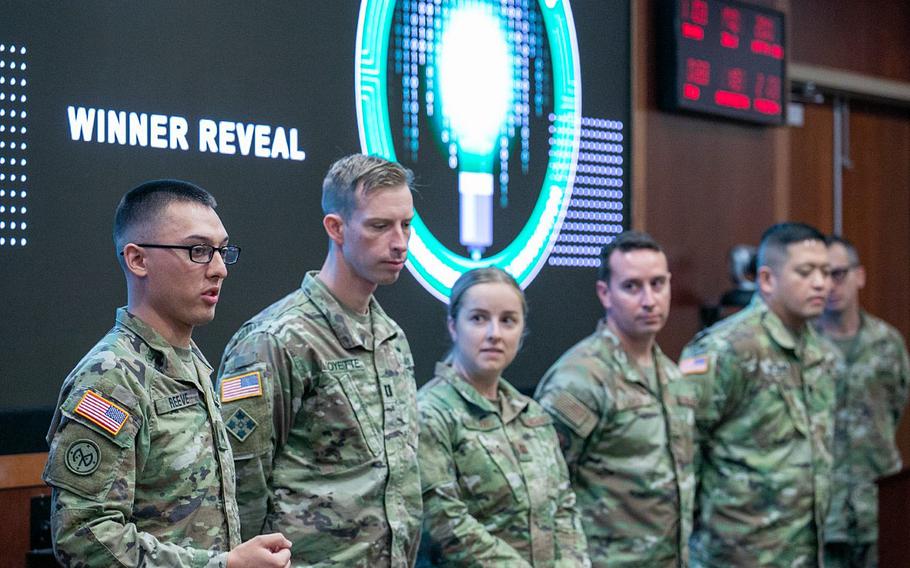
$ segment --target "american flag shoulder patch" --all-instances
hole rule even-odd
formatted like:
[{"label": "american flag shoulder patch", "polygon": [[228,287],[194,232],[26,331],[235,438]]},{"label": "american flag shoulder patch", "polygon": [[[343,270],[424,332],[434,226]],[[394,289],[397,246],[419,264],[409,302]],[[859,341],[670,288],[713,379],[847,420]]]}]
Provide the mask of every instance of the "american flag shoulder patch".
[{"label": "american flag shoulder patch", "polygon": [[703,374],[708,371],[710,364],[710,356],[706,355],[686,358],[680,361],[679,368],[682,373],[687,375],[692,374]]},{"label": "american flag shoulder patch", "polygon": [[87,390],[74,409],[74,413],[87,419],[113,435],[117,435],[130,416],[129,412],[120,406],[91,390]]},{"label": "american flag shoulder patch", "polygon": [[231,377],[226,377],[221,381],[220,388],[221,402],[229,402],[246,398],[261,396],[263,393],[262,389],[261,372],[255,371]]}]

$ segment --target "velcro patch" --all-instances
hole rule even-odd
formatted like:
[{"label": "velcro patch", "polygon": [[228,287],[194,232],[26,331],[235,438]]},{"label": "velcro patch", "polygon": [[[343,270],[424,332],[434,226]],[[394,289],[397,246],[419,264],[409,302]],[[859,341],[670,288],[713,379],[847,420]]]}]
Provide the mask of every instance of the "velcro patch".
[{"label": "velcro patch", "polygon": [[116,436],[128,419],[130,415],[126,410],[91,390],[87,390],[74,409],[75,413],[82,416],[111,434]]},{"label": "velcro patch", "polygon": [[258,425],[258,424],[243,408],[240,408],[229,417],[225,423],[226,429],[236,438],[241,442],[247,439],[249,436]]},{"label": "velcro patch", "polygon": [[184,391],[155,400],[156,413],[160,415],[174,411],[194,405],[199,402],[200,398],[198,390],[193,389],[189,389]]},{"label": "velcro patch", "polygon": [[262,389],[261,374],[259,371],[252,372],[225,378],[221,382],[220,386],[221,396],[221,402],[231,402],[237,400],[253,397],[261,396],[263,393]]},{"label": "velcro patch", "polygon": [[552,408],[556,411],[566,424],[581,437],[586,438],[591,432],[595,426],[597,421],[596,415],[573,395],[566,392],[557,392],[551,399]]},{"label": "velcro patch", "polygon": [[707,373],[710,367],[710,356],[706,355],[699,355],[701,356],[691,357],[681,360],[679,364],[679,368],[682,373],[686,375],[695,374],[703,374]]},{"label": "velcro patch", "polygon": [[360,359],[354,358],[350,358],[346,359],[334,360],[324,362],[324,371],[350,371],[363,369],[365,368],[364,364]]},{"label": "velcro patch", "polygon": [[65,466],[72,472],[78,475],[89,475],[96,471],[100,463],[100,451],[98,445],[93,441],[86,439],[80,439],[71,443],[66,451],[65,458]]}]

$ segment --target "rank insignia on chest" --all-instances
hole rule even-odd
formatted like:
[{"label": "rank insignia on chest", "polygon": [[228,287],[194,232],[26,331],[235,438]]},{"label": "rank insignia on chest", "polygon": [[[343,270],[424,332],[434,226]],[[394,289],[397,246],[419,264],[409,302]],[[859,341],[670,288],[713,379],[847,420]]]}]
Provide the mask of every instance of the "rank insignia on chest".
[{"label": "rank insignia on chest", "polygon": [[117,435],[129,417],[129,412],[111,401],[94,392],[89,389],[83,396],[74,409],[75,413],[87,419],[113,435]]},{"label": "rank insignia on chest", "polygon": [[256,371],[231,377],[227,377],[222,380],[220,386],[221,402],[225,403],[247,398],[261,396],[263,393],[262,388],[261,373]]},{"label": "rank insignia on chest", "polygon": [[710,366],[710,357],[706,355],[701,355],[703,356],[692,357],[684,359],[679,363],[679,368],[682,373],[687,375],[692,374],[703,374],[707,372]]},{"label": "rank insignia on chest", "polygon": [[259,424],[245,411],[240,408],[229,417],[225,423],[226,429],[241,442],[248,438],[251,433]]}]

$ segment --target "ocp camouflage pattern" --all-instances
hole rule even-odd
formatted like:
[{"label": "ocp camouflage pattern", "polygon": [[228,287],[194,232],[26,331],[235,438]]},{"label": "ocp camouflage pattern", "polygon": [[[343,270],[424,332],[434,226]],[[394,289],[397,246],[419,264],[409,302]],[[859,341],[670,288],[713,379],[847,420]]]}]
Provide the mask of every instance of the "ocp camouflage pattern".
[{"label": "ocp camouflage pattern", "polygon": [[903,337],[892,326],[868,313],[862,312],[860,329],[850,352],[844,354],[846,366],[844,377],[837,385],[837,403],[835,419],[833,488],[831,509],[827,517],[826,538],[830,541],[873,543],[877,541],[877,523],[878,507],[876,478],[900,471],[901,461],[895,437],[901,414],[907,402],[910,379],[910,365]]},{"label": "ocp camouflage pattern", "polygon": [[484,398],[449,365],[437,363],[435,377],[417,392],[421,426],[419,456],[424,502],[424,527],[420,564],[441,566],[564,567],[589,566],[585,541],[567,471],[550,417],[531,399],[522,395],[502,378],[499,383],[499,404]]},{"label": "ocp camouflage pattern", "polygon": [[696,510],[691,548],[693,566],[723,567],[738,566],[820,566],[824,522],[830,502],[836,377],[844,371],[833,348],[807,324],[796,334],[792,333],[757,294],[748,307],[699,334],[685,349],[682,358],[704,357],[708,363],[704,371],[685,375],[698,393],[699,406],[696,412],[696,473],[697,479]]},{"label": "ocp camouflage pattern", "polygon": [[629,359],[619,340],[609,329],[605,321],[601,321],[596,332],[571,348],[549,369],[538,385],[535,397],[555,420],[581,512],[592,563],[596,566],[624,566],[675,567],[688,565],[687,539],[690,533],[694,491],[693,462],[694,396],[675,364],[655,345],[652,353],[659,385],[656,392],[635,363]]},{"label": "ocp camouflage pattern", "polygon": [[[225,566],[227,551],[240,543],[240,530],[234,492],[234,471],[231,452],[210,380],[211,368],[195,345],[181,354],[148,325],[121,307],[112,330],[96,344],[65,379],[48,437],[50,452],[43,478],[52,489],[51,527],[56,557],[62,564],[75,567],[144,566],[148,567]],[[116,434],[73,410],[88,390],[126,410],[129,415]],[[98,462],[87,468],[67,460],[68,451],[76,446],[97,448]]]},{"label": "ocp camouflage pattern", "polygon": [[264,393],[221,405],[236,461],[242,532],[245,539],[260,533],[281,532],[291,541],[294,565],[347,566],[401,566],[413,564],[418,543],[422,505],[416,453],[418,430],[412,356],[404,334],[372,298],[367,316],[353,313],[337,301],[313,271],[306,276],[301,287],[255,316],[236,333],[227,347],[219,372],[219,381],[259,371]]}]

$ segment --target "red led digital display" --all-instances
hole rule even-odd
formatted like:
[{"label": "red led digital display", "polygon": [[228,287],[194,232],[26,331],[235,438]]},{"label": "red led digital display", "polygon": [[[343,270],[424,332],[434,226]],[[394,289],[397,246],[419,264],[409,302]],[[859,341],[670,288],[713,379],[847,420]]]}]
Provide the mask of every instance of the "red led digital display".
[{"label": "red led digital display", "polygon": [[767,124],[782,124],[784,110],[785,36],[784,13],[736,0],[661,0],[661,106],[670,110],[684,110],[708,113]]}]

